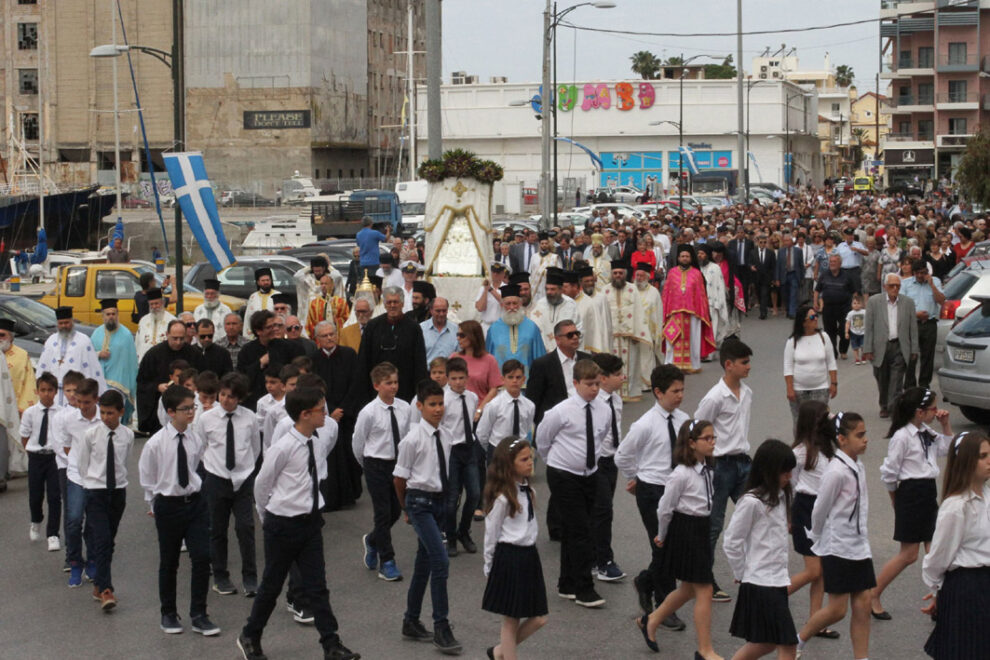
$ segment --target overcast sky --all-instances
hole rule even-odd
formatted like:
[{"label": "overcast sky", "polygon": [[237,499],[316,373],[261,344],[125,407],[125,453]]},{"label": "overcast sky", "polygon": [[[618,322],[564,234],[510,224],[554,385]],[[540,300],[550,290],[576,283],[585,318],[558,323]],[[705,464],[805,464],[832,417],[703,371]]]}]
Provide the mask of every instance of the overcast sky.
[{"label": "overcast sky", "polygon": [[[443,5],[443,66],[445,83],[453,70],[479,75],[484,83],[492,76],[505,75],[512,82],[537,82],[541,75],[541,37],[544,0],[444,0]],[[662,59],[682,53],[687,57],[698,54],[736,54],[736,37],[663,37],[594,33],[562,27],[558,29],[558,79],[618,79],[635,77],[630,68],[630,56],[638,50],[649,50]],[[581,26],[645,32],[686,33],[736,33],[736,3],[731,0],[615,0],[617,7],[608,10],[582,6],[563,19]],[[874,90],[878,64],[879,28],[877,21],[854,26],[804,32],[745,35],[743,43],[744,69],[750,71],[750,60],[769,47],[775,52],[783,44],[797,48],[801,69],[822,69],[825,53],[830,53],[833,65],[847,64],[854,68],[856,85],[861,93]],[[880,0],[744,0],[743,32],[810,27],[879,17]],[[558,10],[577,4],[577,0],[560,0]]]}]

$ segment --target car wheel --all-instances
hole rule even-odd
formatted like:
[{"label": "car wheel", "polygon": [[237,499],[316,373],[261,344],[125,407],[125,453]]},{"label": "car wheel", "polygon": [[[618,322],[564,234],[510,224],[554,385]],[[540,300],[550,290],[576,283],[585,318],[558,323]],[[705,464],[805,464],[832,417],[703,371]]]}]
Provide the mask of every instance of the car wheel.
[{"label": "car wheel", "polygon": [[990,410],[968,406],[960,406],[960,409],[964,416],[970,421],[977,424],[984,425],[990,424]]}]

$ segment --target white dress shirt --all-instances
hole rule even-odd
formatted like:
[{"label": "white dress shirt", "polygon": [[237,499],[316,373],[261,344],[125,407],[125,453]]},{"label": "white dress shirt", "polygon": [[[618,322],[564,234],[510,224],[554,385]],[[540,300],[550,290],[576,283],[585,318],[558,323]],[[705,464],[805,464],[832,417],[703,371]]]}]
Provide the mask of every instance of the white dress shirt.
[{"label": "white dress shirt", "polygon": [[891,301],[889,297],[885,298],[888,323],[888,340],[890,341],[898,339],[898,326],[897,322],[898,318],[898,310],[897,299]]},{"label": "white dress shirt", "polygon": [[770,587],[790,586],[788,566],[788,522],[786,505],[783,499],[771,508],[752,493],[746,493],[738,502],[724,535],[723,548],[731,569],[736,580],[754,585]]},{"label": "white dress shirt", "polygon": [[[618,392],[606,393],[604,389],[600,389],[598,397],[606,406],[608,418],[608,431],[602,445],[600,457],[613,457],[621,440],[623,402],[621,396]],[[612,408],[609,408],[609,401],[611,401],[615,412],[616,429],[620,435],[616,438],[613,437],[611,418],[612,420]]]},{"label": "white dress shirt", "polygon": [[[269,512],[277,516],[292,517],[308,514],[313,511],[313,476],[309,471],[309,454],[307,442],[311,440],[292,427],[269,447],[255,480],[254,495],[259,518],[263,521],[265,514]],[[317,469],[317,480],[319,480],[319,465],[325,466],[331,447],[317,436],[313,441],[313,454]],[[322,508],[324,504],[322,494],[317,490],[317,509]]]},{"label": "white dress shirt", "polygon": [[53,403],[48,409],[48,427],[46,433],[46,444],[43,448],[39,443],[41,427],[45,408],[39,401],[26,409],[21,416],[19,434],[21,438],[29,438],[25,448],[27,452],[36,453],[55,453],[55,416],[60,412],[61,408]]},{"label": "white dress shirt", "polygon": [[525,438],[531,433],[535,412],[535,404],[522,393],[515,399],[507,391],[503,389],[485,406],[476,429],[476,436],[483,447],[487,444],[495,447],[505,438],[512,436],[513,427],[514,411],[518,404],[519,414],[519,436]]},{"label": "white dress shirt", "polygon": [[285,406],[285,396],[282,400],[273,402],[266,412],[264,421],[261,427],[264,448],[266,451],[276,438],[275,429],[279,422],[288,417]]},{"label": "white dress shirt", "polygon": [[708,392],[699,404],[693,419],[709,420],[713,425],[716,435],[716,441],[714,453],[715,457],[738,454],[748,454],[751,448],[747,438],[752,404],[752,390],[744,383],[740,382],[740,390],[738,399],[727,385],[723,377]]},{"label": "white dress shirt", "polygon": [[850,560],[860,560],[872,557],[868,536],[868,490],[865,467],[861,461],[852,459],[841,450],[837,450],[822,479],[812,514],[812,529],[807,531],[809,539],[813,540],[812,551],[820,557],[830,555]]},{"label": "white dress shirt", "polygon": [[538,536],[538,526],[537,517],[529,518],[530,499],[528,493],[519,486],[516,496],[521,509],[513,514],[510,509],[509,500],[503,495],[499,495],[493,503],[491,511],[486,515],[485,522],[484,555],[484,575],[489,575],[496,546],[499,542],[519,546],[534,546]]},{"label": "white dress shirt", "polygon": [[990,499],[990,488],[985,484],[981,494],[968,489],[963,493],[946,497],[939,508],[935,531],[930,550],[926,553],[922,568],[922,579],[933,591],[941,588],[946,572],[958,568],[973,568],[990,566],[990,510],[986,504]]},{"label": "white dress shirt", "polygon": [[362,408],[357,417],[352,437],[352,450],[355,458],[363,468],[365,456],[385,460],[396,460],[397,456],[392,435],[391,416],[388,408],[392,407],[398,424],[400,441],[408,433],[410,425],[410,404],[396,397],[391,404],[386,403],[378,396]]},{"label": "white dress shirt", "polygon": [[[946,456],[952,440],[952,436],[936,432],[924,423],[921,428],[910,423],[897,431],[890,437],[886,456],[880,468],[881,478],[887,491],[896,491],[899,481],[911,479],[936,479],[939,475],[938,457]],[[923,430],[931,434],[934,442],[926,449],[920,433]]]},{"label": "white dress shirt", "polygon": [[658,504],[657,514],[658,520],[658,538],[665,540],[668,527],[675,511],[687,515],[697,517],[705,517],[710,515],[713,492],[713,468],[700,461],[691,467],[680,463],[675,467],[667,481],[665,491]]},{"label": "white dress shirt", "polygon": [[573,369],[576,362],[576,356],[569,358],[560,350],[555,350],[560,361],[566,388],[569,397],[575,395],[575,388],[573,380]]},{"label": "white dress shirt", "polygon": [[[474,412],[478,406],[478,395],[466,389],[461,393],[454,392],[447,384],[444,388],[444,414],[440,425],[450,438],[453,446],[467,443],[467,433],[470,433],[473,440],[473,420]],[[466,404],[468,419],[464,419],[463,411]],[[465,432],[465,422],[467,426],[467,432]]]},{"label": "white dress shirt", "polygon": [[436,447],[434,434],[439,431],[445,461],[449,470],[449,459],[452,442],[448,434],[441,427],[434,427],[423,419],[414,425],[400,443],[398,459],[392,476],[405,479],[407,488],[434,493],[443,493],[441,480],[439,458]]},{"label": "white dress shirt", "polygon": [[795,492],[814,496],[818,495],[821,481],[832,459],[819,452],[814,467],[810,469],[804,469],[807,457],[807,445],[802,443],[792,449],[796,460],[796,466],[791,472],[791,479]]},{"label": "white dress shirt", "polygon": [[666,484],[673,468],[671,461],[672,452],[671,447],[676,445],[676,437],[669,437],[667,420],[669,414],[672,418],[675,434],[690,417],[678,408],[670,414],[657,403],[630,426],[629,430],[615,454],[614,459],[617,467],[627,479],[635,478],[641,482],[662,486]]},{"label": "white dress shirt", "polygon": [[269,408],[277,402],[271,394],[268,393],[259,399],[256,405],[256,419],[259,432],[263,430],[266,415]]},{"label": "white dress shirt", "polygon": [[[107,473],[107,452],[111,430],[102,422],[89,428],[80,440],[77,457],[78,470],[84,489],[107,489],[106,477]],[[127,476],[127,462],[134,438],[133,432],[121,423],[113,431],[115,489],[123,489],[128,485]]]},{"label": "white dress shirt", "polygon": [[[326,446],[327,454],[331,452],[335,446],[338,438],[339,431],[339,427],[335,420],[329,417],[329,410],[325,408],[326,416],[324,425],[316,430],[314,439],[316,443],[321,443]],[[278,424],[275,428],[274,434],[276,438],[281,438],[289,434],[295,424],[287,414]],[[328,466],[327,461],[317,461],[317,471],[319,480],[322,481],[328,478]]]},{"label": "white dress shirt", "polygon": [[140,482],[145,491],[145,498],[149,503],[157,496],[187,496],[200,492],[202,481],[196,470],[202,458],[205,446],[200,437],[189,427],[184,431],[182,440],[187,460],[188,483],[185,487],[179,486],[177,465],[179,433],[170,422],[149,439],[143,448],[139,463]]},{"label": "white dress shirt", "polygon": [[77,464],[78,448],[84,435],[89,429],[102,423],[98,411],[94,415],[91,419],[87,419],[77,407],[64,407],[55,417],[55,445],[56,457],[59,467],[66,467],[66,477],[77,485],[83,486],[79,473]]},{"label": "white dress shirt", "polygon": [[[610,429],[610,412],[606,404],[596,397],[589,403],[575,393],[549,410],[537,428],[537,450],[548,466],[582,476],[592,475],[597,469],[597,460],[601,455],[602,445]],[[587,468],[586,408],[591,404],[595,452],[593,468]]]},{"label": "white dress shirt", "polygon": [[218,404],[203,413],[197,421],[197,431],[205,443],[203,463],[206,470],[215,476],[231,480],[234,491],[239,490],[254,471],[257,459],[260,454],[260,437],[255,413],[242,406],[237,406],[231,419],[234,427],[234,452],[235,466],[231,471],[226,467],[228,411]]}]

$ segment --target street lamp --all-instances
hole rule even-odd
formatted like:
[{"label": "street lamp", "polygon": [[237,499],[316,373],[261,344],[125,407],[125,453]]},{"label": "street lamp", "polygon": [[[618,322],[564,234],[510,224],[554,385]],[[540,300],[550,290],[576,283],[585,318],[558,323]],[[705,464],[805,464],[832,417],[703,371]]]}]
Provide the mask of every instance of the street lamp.
[{"label": "street lamp", "polygon": [[746,120],[745,139],[746,143],[745,166],[744,172],[746,200],[748,204],[750,192],[750,161],[749,157],[750,149],[750,93],[752,88],[759,84],[769,83],[769,80],[756,79],[758,80],[751,80],[747,82],[746,109]]},{"label": "street lamp", "polygon": [[[132,50],[151,55],[171,69],[173,86],[173,121],[174,143],[179,152],[185,147],[184,108],[183,13],[183,0],[172,0],[172,20],[173,42],[171,52],[147,46],[111,44],[97,46],[91,50],[90,57],[99,58],[116,58]],[[174,207],[175,277],[176,305],[176,315],[183,313],[183,264],[182,241],[182,214],[180,206],[177,202]],[[116,78],[114,84],[114,93],[116,98]]]},{"label": "street lamp", "polygon": [[679,149],[683,144],[683,134],[682,123],[669,120],[654,121],[649,123],[650,126],[659,126],[664,124],[668,124],[673,126],[677,129],[679,134],[678,166],[678,182],[679,204],[679,213],[683,213],[683,188],[682,184],[683,170],[683,155]]}]

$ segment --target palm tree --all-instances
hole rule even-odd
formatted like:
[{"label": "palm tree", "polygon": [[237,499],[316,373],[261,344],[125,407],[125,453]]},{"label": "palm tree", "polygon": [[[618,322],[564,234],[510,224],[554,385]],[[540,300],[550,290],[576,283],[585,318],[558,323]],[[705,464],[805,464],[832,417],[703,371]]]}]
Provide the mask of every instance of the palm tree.
[{"label": "palm tree", "polygon": [[836,85],[839,87],[847,87],[851,85],[855,77],[853,68],[847,65],[840,65],[836,67],[835,78]]},{"label": "palm tree", "polygon": [[641,76],[643,80],[655,79],[661,66],[661,61],[652,53],[648,51],[638,51],[630,57],[632,64],[631,68],[633,72]]}]

